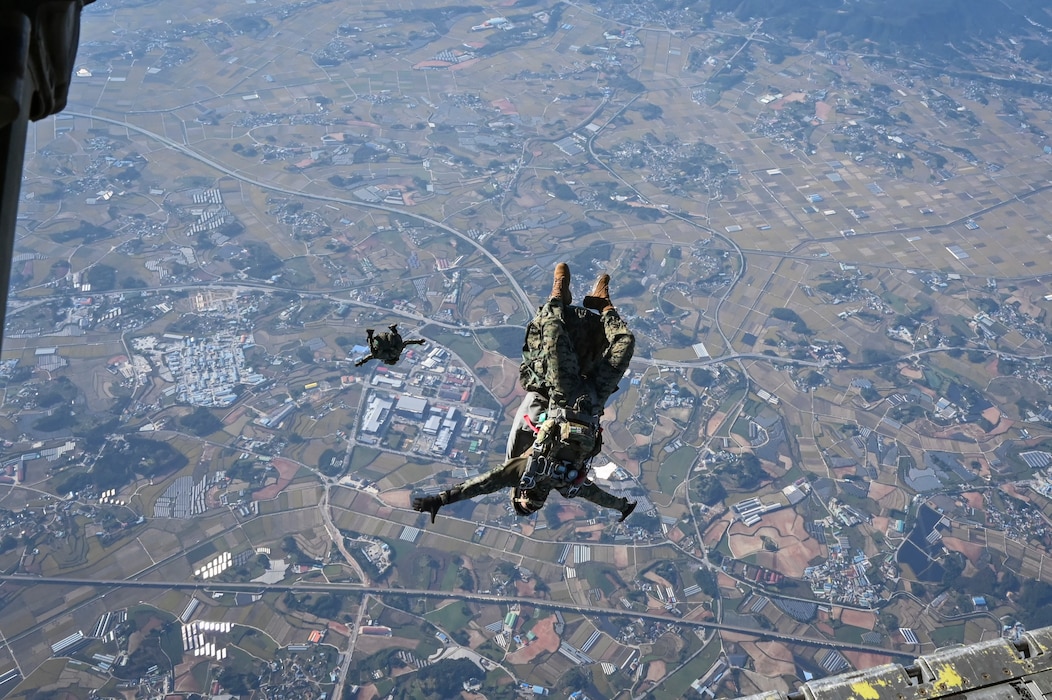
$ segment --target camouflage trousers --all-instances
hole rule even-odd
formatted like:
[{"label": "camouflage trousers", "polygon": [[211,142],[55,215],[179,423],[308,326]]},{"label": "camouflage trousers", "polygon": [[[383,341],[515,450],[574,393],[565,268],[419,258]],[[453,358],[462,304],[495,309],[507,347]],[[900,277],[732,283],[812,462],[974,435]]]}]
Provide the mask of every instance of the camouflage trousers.
[{"label": "camouflage trousers", "polygon": [[[489,471],[472,478],[442,493],[441,497],[444,504],[452,503],[505,489],[513,489],[518,485],[527,467],[528,456],[520,456],[509,460]],[[546,480],[539,481],[532,496],[542,502],[553,489],[567,498],[581,497],[601,507],[613,509],[620,511],[627,507],[628,501],[625,497],[616,497],[596,485],[589,478],[580,485],[578,492],[573,496],[567,495],[570,486],[555,488],[553,482]]]},{"label": "camouflage trousers", "polygon": [[558,405],[571,408],[581,399],[588,403],[594,413],[600,413],[626,372],[634,352],[636,338],[614,308],[597,315],[582,306],[565,306],[556,298],[541,306],[527,326],[520,369],[520,382],[525,391],[535,391],[546,396]]}]

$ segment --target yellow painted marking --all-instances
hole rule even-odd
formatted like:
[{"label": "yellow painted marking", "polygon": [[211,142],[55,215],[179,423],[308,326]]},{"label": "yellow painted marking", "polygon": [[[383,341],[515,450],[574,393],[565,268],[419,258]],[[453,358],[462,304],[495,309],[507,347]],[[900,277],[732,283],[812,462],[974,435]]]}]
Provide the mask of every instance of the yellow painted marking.
[{"label": "yellow painted marking", "polygon": [[940,670],[936,682],[936,687],[941,689],[949,687],[959,687],[963,686],[963,678],[955,669],[948,665],[944,665]]},{"label": "yellow painted marking", "polygon": [[876,688],[875,689],[870,681],[862,681],[851,684],[852,692],[863,700],[879,700],[880,695]]}]

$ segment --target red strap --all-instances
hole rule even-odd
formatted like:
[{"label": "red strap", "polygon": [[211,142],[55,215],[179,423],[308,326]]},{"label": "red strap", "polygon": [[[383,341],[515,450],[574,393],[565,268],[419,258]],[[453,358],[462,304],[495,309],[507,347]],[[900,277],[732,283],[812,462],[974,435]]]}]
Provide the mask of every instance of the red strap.
[{"label": "red strap", "polygon": [[528,414],[524,414],[523,417],[524,421],[530,428],[535,434],[539,433],[539,427],[535,425]]}]

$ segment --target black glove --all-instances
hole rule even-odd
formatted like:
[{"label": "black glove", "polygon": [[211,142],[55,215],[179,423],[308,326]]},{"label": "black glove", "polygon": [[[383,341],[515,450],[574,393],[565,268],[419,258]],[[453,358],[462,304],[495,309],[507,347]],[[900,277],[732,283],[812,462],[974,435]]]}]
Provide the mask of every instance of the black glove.
[{"label": "black glove", "polygon": [[440,497],[432,495],[413,498],[411,505],[413,509],[419,512],[430,513],[431,523],[433,524],[439,510],[443,504]]}]

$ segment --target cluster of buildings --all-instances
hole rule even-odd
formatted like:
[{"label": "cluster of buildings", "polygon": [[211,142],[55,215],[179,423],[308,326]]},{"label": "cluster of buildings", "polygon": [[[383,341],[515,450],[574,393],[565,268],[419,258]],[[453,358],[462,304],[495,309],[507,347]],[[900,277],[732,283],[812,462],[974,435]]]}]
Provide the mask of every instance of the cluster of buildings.
[{"label": "cluster of buildings", "polygon": [[210,488],[217,485],[227,483],[226,472],[222,471],[206,474],[199,480],[195,482],[193,476],[189,475],[176,478],[156,500],[154,504],[154,518],[170,518],[187,519],[204,513],[209,507],[207,496]]},{"label": "cluster of buildings", "polygon": [[82,630],[69,635],[57,642],[51,645],[52,656],[69,656],[91,643],[92,639],[85,636]]},{"label": "cluster of buildings", "polygon": [[1052,528],[1039,508],[1032,504],[1013,498],[1003,499],[1004,504],[1002,508],[994,507],[989,491],[983,490],[982,494],[984,499],[985,523],[988,528],[1003,531],[1007,537],[1021,542],[1046,541],[1052,536]]},{"label": "cluster of buildings", "polygon": [[827,507],[832,518],[844,526],[851,527],[868,522],[872,519],[868,514],[862,513],[853,507],[834,498],[827,502]]},{"label": "cluster of buildings", "polygon": [[804,578],[810,584],[812,592],[817,599],[831,602],[870,608],[875,606],[880,600],[877,590],[867,577],[867,572],[872,566],[871,562],[861,550],[852,551],[850,547],[838,543],[830,546],[828,559],[821,564],[807,567],[804,571]]},{"label": "cluster of buildings", "polygon": [[181,635],[183,650],[196,656],[208,656],[220,662],[227,658],[228,649],[215,639],[216,635],[230,633],[232,626],[231,622],[212,622],[199,620],[187,624],[183,624],[181,628]]},{"label": "cluster of buildings", "polygon": [[471,27],[471,31],[481,31],[489,29],[499,29],[503,31],[508,31],[514,28],[515,25],[507,19],[503,17],[495,17],[486,20],[480,24]]},{"label": "cluster of buildings", "polygon": [[758,497],[750,497],[740,502],[731,507],[737,514],[742,523],[750,527],[759,523],[764,514],[786,507],[786,503],[762,503]]},{"label": "cluster of buildings", "polygon": [[26,469],[25,462],[28,459],[35,459],[40,457],[39,453],[24,453],[16,457],[5,460],[0,464],[0,484],[18,484],[24,482]]},{"label": "cluster of buildings", "polygon": [[[323,634],[318,630],[313,630],[310,644],[290,644],[284,651],[280,650],[273,660],[266,666],[260,675],[259,690],[265,697],[283,700],[327,700],[329,695],[322,687],[337,682],[339,678],[338,655],[332,647],[320,643]],[[348,685],[352,691],[357,689]]]},{"label": "cluster of buildings", "polygon": [[1040,322],[1044,315],[1043,309],[1018,293],[1014,293],[998,304],[996,308],[989,311],[979,311],[973,318],[972,326],[978,334],[990,339],[996,339],[1009,334],[1017,334],[1013,342],[1019,342],[1018,336],[1028,340],[1037,340],[1045,344],[1052,342],[1052,335],[1044,324]]},{"label": "cluster of buildings", "polygon": [[647,173],[647,180],[676,196],[689,197],[704,193],[713,199],[720,198],[724,193],[733,191],[740,172],[731,166],[729,159],[714,147],[695,139],[680,141],[674,138],[662,143],[650,135],[643,141],[627,141],[617,145],[612,153],[613,160],[626,169],[641,170]]},{"label": "cluster of buildings", "polygon": [[[56,657],[70,657],[88,646],[96,640],[101,639],[111,642],[116,639],[118,627],[127,620],[127,610],[122,609],[115,611],[103,613],[95,623],[90,634],[86,636],[83,630],[73,633],[51,645],[52,655]],[[126,656],[123,652],[120,656],[94,654],[93,665],[99,672],[107,673],[114,664],[123,664],[126,660]]]},{"label": "cluster of buildings", "polygon": [[[740,577],[746,581],[758,584],[762,586],[773,586],[777,585],[783,581],[785,576],[779,572],[761,566],[740,564]],[[732,576],[738,574],[739,561],[728,564],[722,564],[721,569]],[[755,608],[752,612],[759,612]]]},{"label": "cluster of buildings", "polygon": [[203,407],[226,407],[238,399],[237,387],[243,383],[252,385],[264,382],[265,377],[250,371],[245,364],[244,347],[253,343],[251,336],[224,332],[209,338],[185,337],[167,334],[163,354],[165,366],[176,386],[170,392],[180,402]]},{"label": "cluster of buildings", "polygon": [[[97,536],[104,545],[126,533],[130,529],[147,521],[129,505],[119,505],[115,502],[95,503],[95,489],[89,486],[85,491],[72,493],[68,498],[51,500],[41,508],[27,508],[17,511],[0,509],[0,551],[8,551],[17,547],[21,550],[20,538],[40,544],[48,543],[53,544],[73,536],[82,525],[77,524],[77,516],[85,518],[90,522],[86,531]],[[31,573],[38,573],[43,554],[38,547],[27,548],[21,563],[22,570]]]},{"label": "cluster of buildings", "polygon": [[1035,491],[1048,498],[1052,498],[1052,471],[1047,468],[1052,465],[1052,453],[1039,450],[1027,450],[1018,455],[1035,473],[1029,485]]},{"label": "cluster of buildings", "polygon": [[382,576],[392,565],[391,556],[391,551],[389,545],[379,540],[371,538],[363,538],[360,543],[359,547],[369,563],[376,569],[378,576]]},{"label": "cluster of buildings", "polygon": [[[452,357],[448,351],[438,346],[428,351],[421,360],[419,364],[420,371],[413,376],[410,383],[423,389],[433,390],[437,398],[447,401],[458,401],[464,404],[469,400],[474,383],[474,378],[467,370],[451,364]],[[415,356],[407,359],[413,360]]]},{"label": "cluster of buildings", "polygon": [[255,419],[256,423],[266,428],[275,429],[280,428],[284,420],[294,411],[300,406],[290,398],[287,400],[278,404]]},{"label": "cluster of buildings", "polygon": [[234,558],[230,552],[223,552],[202,566],[194,570],[194,576],[204,579],[214,578],[231,567]]},{"label": "cluster of buildings", "polygon": [[[86,332],[101,326],[115,330],[137,327],[149,321],[153,315],[147,312],[144,318],[123,319],[124,308],[122,304],[125,299],[108,297],[100,294],[78,294],[74,296],[64,296],[47,303],[53,313],[50,321],[43,321],[40,316],[12,317],[13,324],[5,334],[6,337],[75,336],[83,336]],[[70,286],[67,279],[79,279],[79,273],[74,273],[61,280],[52,281],[46,285],[60,289],[67,288],[75,292],[84,287],[91,288],[90,284]],[[141,308],[140,312],[146,312],[147,308]],[[47,363],[47,357],[42,364]]]},{"label": "cluster of buildings", "polygon": [[188,237],[210,232],[220,229],[231,215],[224,206],[221,192],[217,187],[205,190],[192,192],[192,204],[188,209],[188,213],[194,222],[185,230]]},{"label": "cluster of buildings", "polygon": [[[493,410],[454,405],[469,401],[474,381],[467,372],[459,368],[448,366],[448,352],[435,347],[422,358],[412,357],[406,358],[411,366],[409,373],[378,367],[370,382],[377,389],[370,392],[365,404],[366,409],[359,425],[358,439],[367,444],[380,444],[393,425],[411,427],[416,435],[411,448],[416,452],[461,459],[462,448],[453,449],[455,440],[462,437],[467,453],[482,453],[493,436],[497,416]],[[417,387],[432,399],[401,392],[408,384]]]}]

